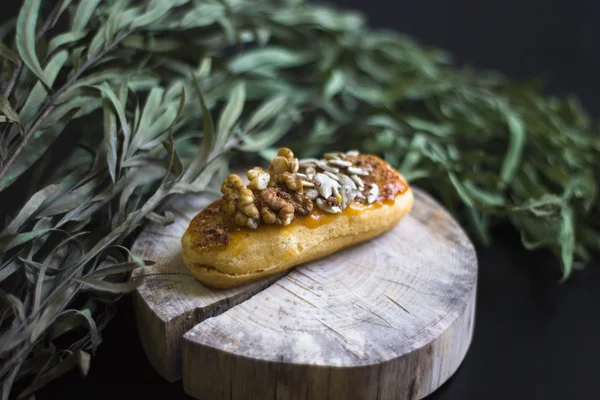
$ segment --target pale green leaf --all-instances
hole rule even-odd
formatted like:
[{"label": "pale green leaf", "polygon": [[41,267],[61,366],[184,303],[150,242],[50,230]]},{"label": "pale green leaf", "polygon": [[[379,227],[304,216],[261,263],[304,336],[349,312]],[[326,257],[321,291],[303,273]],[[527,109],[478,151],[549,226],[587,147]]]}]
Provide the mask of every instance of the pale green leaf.
[{"label": "pale green leaf", "polygon": [[230,61],[229,66],[230,70],[235,73],[242,73],[251,71],[258,68],[265,69],[280,69],[298,66],[308,63],[314,58],[309,54],[290,50],[285,48],[272,46],[274,47],[265,47],[252,50],[235,57]]},{"label": "pale green leaf", "polygon": [[48,52],[49,54],[53,52],[60,47],[65,45],[74,43],[79,41],[87,36],[88,31],[83,30],[81,31],[72,31],[63,33],[56,36],[49,42],[48,47]]},{"label": "pale green leaf", "polygon": [[55,16],[51,24],[51,27],[54,27],[57,22],[63,13],[69,6],[72,2],[74,0],[61,0],[61,4],[57,14]]},{"label": "pale green leaf", "polygon": [[149,133],[154,121],[156,113],[160,107],[164,92],[164,88],[157,87],[152,89],[147,99],[143,109],[138,127],[132,139],[132,142],[129,148],[129,156],[132,156],[146,140],[154,138]]},{"label": "pale green leaf", "polygon": [[508,113],[507,116],[507,120],[510,136],[509,146],[501,168],[500,174],[501,180],[505,183],[510,183],[518,170],[525,150],[526,138],[525,128],[519,118],[515,115]]},{"label": "pale green leaf", "polygon": [[238,148],[243,151],[248,151],[255,152],[270,147],[285,135],[289,130],[293,124],[293,119],[286,115],[280,115],[271,126],[262,130],[257,134],[245,136],[243,142]]},{"label": "pale green leaf", "polygon": [[265,100],[253,113],[250,117],[246,126],[246,131],[250,131],[260,125],[263,125],[268,122],[279,113],[281,112],[288,101],[290,96],[284,95],[277,95],[272,98]]},{"label": "pale green leaf", "polygon": [[47,87],[51,87],[51,83],[42,69],[40,62],[37,56],[35,43],[36,29],[40,6],[40,0],[24,0],[19,13],[16,28],[16,45],[20,56],[25,64],[40,80]]},{"label": "pale green leaf", "polygon": [[345,84],[345,80],[344,75],[340,70],[334,70],[331,75],[326,84],[324,88],[324,96],[326,99],[330,99],[339,93],[343,90]]},{"label": "pale green leaf", "polygon": [[217,20],[225,15],[225,8],[223,4],[201,4],[193,8],[190,12],[186,13],[182,19],[175,22],[174,27],[188,29],[207,26],[217,22]]},{"label": "pale green leaf", "polygon": [[216,144],[217,149],[223,148],[230,136],[232,128],[237,122],[240,117],[244,107],[246,90],[245,92],[245,83],[240,83],[234,88],[224,109],[221,115],[218,123],[217,132],[218,134]]},{"label": "pale green leaf", "polygon": [[53,198],[55,194],[59,191],[60,187],[59,185],[49,185],[34,194],[20,210],[8,226],[1,233],[0,237],[16,234],[29,219],[33,217],[47,200]]},{"label": "pale green leaf", "polygon": [[117,176],[118,148],[118,143],[117,120],[113,107],[107,97],[103,101],[103,113],[104,119],[103,123],[104,131],[104,138],[103,142],[104,150],[106,153],[106,161],[113,184],[116,182]]},{"label": "pale green leaf", "polygon": [[192,77],[199,100],[202,111],[203,123],[203,139],[197,155],[183,175],[182,180],[188,183],[196,178],[196,176],[200,171],[208,160],[215,146],[216,139],[215,134],[214,123],[205,101],[200,84],[194,75],[192,73]]},{"label": "pale green leaf", "polygon": [[6,116],[7,120],[14,122],[20,125],[21,125],[21,121],[18,115],[9,102],[5,97],[0,95],[0,112],[1,112]]},{"label": "pale green leaf", "polygon": [[92,290],[105,293],[125,293],[130,292],[134,290],[142,284],[143,278],[133,279],[127,282],[110,282],[99,279],[91,278],[73,278],[73,281],[77,282]]},{"label": "pale green leaf", "polygon": [[[42,104],[48,96],[48,90],[39,82],[34,85],[34,86],[28,96],[26,101],[21,110],[19,115],[22,120],[27,122],[31,120]],[[63,50],[55,54],[48,63],[45,69],[44,73],[47,78],[50,85],[52,85],[68,58],[68,52]]]},{"label": "pale green leaf", "polygon": [[164,16],[173,7],[173,3],[169,1],[157,0],[151,0],[148,5],[147,11],[143,14],[136,18],[133,22],[133,27],[140,27],[148,25],[158,20]]},{"label": "pale green leaf", "polygon": [[563,281],[567,279],[571,275],[574,261],[575,243],[575,223],[573,210],[568,207],[564,207],[562,211],[560,229],[559,234],[560,254],[563,270]]},{"label": "pale green leaf", "polygon": [[85,29],[95,10],[100,2],[100,0],[84,0],[79,3],[73,19],[72,28],[73,31],[81,31]]},{"label": "pale green leaf", "polygon": [[111,103],[114,109],[118,116],[120,123],[121,128],[123,132],[125,142],[128,143],[131,135],[130,127],[126,117],[124,106],[114,93],[110,88],[106,82],[102,86],[91,86],[101,91]]},{"label": "pale green leaf", "polygon": [[[107,276],[123,274],[124,273],[128,273],[140,267],[139,261],[130,261],[111,265],[107,267],[99,268],[91,274],[86,275],[86,278],[94,278],[94,279],[107,277]],[[145,263],[142,263],[142,268]]]}]

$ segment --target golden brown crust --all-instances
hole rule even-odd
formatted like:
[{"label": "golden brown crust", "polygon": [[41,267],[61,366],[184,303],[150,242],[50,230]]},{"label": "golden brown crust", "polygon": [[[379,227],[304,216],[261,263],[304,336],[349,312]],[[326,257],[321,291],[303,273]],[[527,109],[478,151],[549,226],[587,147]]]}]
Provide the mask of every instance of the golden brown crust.
[{"label": "golden brown crust", "polygon": [[[369,175],[361,178],[367,184],[373,183],[378,185],[380,189],[377,201],[387,200],[391,200],[408,189],[408,185],[399,173],[392,169],[388,163],[378,157],[371,155],[358,155],[360,156],[348,157],[348,161],[350,161],[361,167],[371,167],[372,171]],[[358,199],[355,201],[365,202],[359,199]]]},{"label": "golden brown crust", "polygon": [[[237,226],[231,217],[222,212],[223,199],[217,200],[193,218],[182,239],[184,262],[196,278],[204,284],[215,287],[231,287],[283,271],[299,264],[320,258],[344,248],[380,235],[393,227],[411,209],[413,198],[409,186],[398,172],[392,169],[385,161],[370,155],[361,155],[346,158],[354,164],[369,170],[369,174],[361,177],[366,187],[375,183],[379,189],[376,201],[371,204],[357,198],[341,214],[329,214],[315,207],[310,213],[297,213],[289,226],[261,224],[257,229]],[[287,195],[291,198],[297,194],[291,193]],[[261,195],[256,196],[260,203]],[[278,190],[270,186],[269,190]]]}]

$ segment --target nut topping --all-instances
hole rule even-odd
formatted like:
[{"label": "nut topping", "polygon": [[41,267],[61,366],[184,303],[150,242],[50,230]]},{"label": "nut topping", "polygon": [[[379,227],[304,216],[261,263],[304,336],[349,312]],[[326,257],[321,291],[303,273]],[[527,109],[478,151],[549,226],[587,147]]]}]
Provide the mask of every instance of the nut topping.
[{"label": "nut topping", "polygon": [[247,171],[247,176],[250,181],[248,188],[254,190],[262,190],[267,188],[270,181],[270,174],[258,167],[256,167],[251,170]]},{"label": "nut topping", "polygon": [[328,160],[329,164],[341,167],[350,167],[354,164],[353,163],[348,161],[336,159]]},{"label": "nut topping", "polygon": [[370,204],[374,202],[379,194],[379,189],[378,185],[374,184],[370,184],[369,186],[369,190],[367,196],[367,202]]},{"label": "nut topping", "polygon": [[370,174],[366,171],[362,169],[355,167],[348,167],[347,169],[349,173],[356,175],[367,176]]},{"label": "nut topping", "polygon": [[342,211],[340,207],[336,206],[330,206],[325,200],[321,198],[317,198],[316,203],[319,208],[329,213],[341,213]]},{"label": "nut topping", "polygon": [[264,203],[260,211],[264,221],[269,224],[276,224],[285,226],[290,224],[294,215],[294,205],[289,200],[292,196],[276,188],[268,188],[260,192],[260,197],[263,203]]},{"label": "nut topping", "polygon": [[261,221],[267,224],[289,225],[296,216],[308,215],[313,209],[314,205],[325,212],[335,214],[340,213],[354,201],[358,200],[370,204],[376,201],[380,194],[380,187],[370,179],[362,180],[373,172],[373,168],[361,158],[357,159],[359,155],[358,151],[325,153],[322,159],[311,158],[298,160],[290,149],[281,147],[270,163],[267,171],[258,167],[248,170],[246,174],[250,182],[246,187],[239,176],[232,175],[226,179],[222,186],[223,198],[223,210],[237,225],[256,229]]},{"label": "nut topping", "polygon": [[221,189],[224,201],[224,210],[227,215],[234,218],[236,225],[246,226],[252,229],[258,228],[259,211],[254,203],[255,199],[252,191],[245,186],[241,178],[238,175],[232,174],[223,182]]}]

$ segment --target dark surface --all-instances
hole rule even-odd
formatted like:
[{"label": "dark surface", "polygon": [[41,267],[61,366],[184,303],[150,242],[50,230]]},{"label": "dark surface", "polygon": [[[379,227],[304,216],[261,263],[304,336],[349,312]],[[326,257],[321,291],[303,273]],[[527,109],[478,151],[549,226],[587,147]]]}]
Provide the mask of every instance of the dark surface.
[{"label": "dark surface", "polygon": [[[600,325],[600,268],[596,265],[576,273],[565,285],[556,283],[557,264],[546,252],[532,253],[522,250],[512,230],[506,229],[497,233],[495,245],[488,249],[478,249],[480,271],[474,341],[463,364],[453,378],[428,399],[434,400],[465,399],[597,399]],[[599,87],[600,47],[599,7],[591,0],[560,0],[552,3],[540,0],[487,0],[428,0],[412,2],[389,0],[339,0],[335,3],[361,9],[367,13],[373,26],[394,28],[414,36],[422,43],[443,48],[452,52],[459,63],[468,63],[480,68],[492,68],[518,79],[544,76],[550,93],[576,93],[590,112],[597,116],[600,104],[596,93]],[[153,371],[141,350],[129,297],[121,301],[118,314],[104,333],[104,341],[93,360],[89,376],[85,380],[74,373],[53,383],[37,395],[38,399],[168,399],[186,398],[181,383],[168,384]],[[8,16],[12,6],[1,13]]]},{"label": "dark surface", "polygon": [[[515,400],[542,399],[546,400],[597,399],[597,363],[600,358],[600,348],[598,344],[600,297],[600,268],[596,265],[577,273],[566,285],[557,285],[553,273],[554,261],[546,252],[532,253],[521,250],[513,231],[507,229],[498,233],[499,242],[489,249],[478,249],[480,268],[474,340],[461,367],[451,379],[427,399],[432,400],[510,399]],[[38,400],[58,398],[67,399],[186,399],[181,382],[170,384],[163,380],[149,365],[138,341],[130,298],[122,302],[119,312],[105,332],[105,340],[93,361],[89,376],[84,380],[75,373],[53,383],[37,396]]]}]

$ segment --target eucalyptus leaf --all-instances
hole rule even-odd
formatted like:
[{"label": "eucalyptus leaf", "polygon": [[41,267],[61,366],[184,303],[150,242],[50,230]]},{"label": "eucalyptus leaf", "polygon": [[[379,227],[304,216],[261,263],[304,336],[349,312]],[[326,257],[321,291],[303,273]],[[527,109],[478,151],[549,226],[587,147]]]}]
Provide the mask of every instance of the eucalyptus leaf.
[{"label": "eucalyptus leaf", "polygon": [[194,75],[191,76],[193,80],[202,111],[203,123],[203,138],[197,155],[182,176],[182,181],[190,183],[189,182],[193,180],[200,170],[208,160],[215,146],[217,139],[215,134],[214,123],[205,101],[200,84]]},{"label": "eucalyptus leaf", "polygon": [[17,124],[21,125],[21,121],[18,115],[9,102],[5,97],[0,95],[0,112],[2,112],[7,119],[8,120],[17,123]]},{"label": "eucalyptus leaf", "polygon": [[76,10],[73,20],[72,25],[73,31],[81,31],[85,29],[100,1],[101,0],[85,0],[80,2]]},{"label": "eucalyptus leaf", "polygon": [[73,31],[64,33],[58,35],[51,40],[48,45],[48,53],[53,53],[57,49],[65,45],[74,43],[79,41],[87,36],[88,32],[89,31],[83,30],[79,31]]},{"label": "eucalyptus leaf", "polygon": [[503,182],[510,183],[520,164],[525,148],[525,131],[521,122],[518,117],[510,113],[507,117],[507,121],[511,137],[508,150],[501,169],[500,176]]},{"label": "eucalyptus leaf", "polygon": [[59,189],[59,185],[50,185],[34,194],[21,209],[18,214],[14,217],[9,225],[4,229],[0,235],[0,237],[16,234],[29,219],[41,208],[45,201],[53,196]]},{"label": "eucalyptus leaf", "polygon": [[277,95],[272,98],[268,99],[262,103],[250,117],[246,125],[246,131],[250,131],[260,125],[263,125],[268,122],[280,112],[284,109],[284,107],[289,100],[289,96],[285,95]]},{"label": "eucalyptus leaf", "polygon": [[223,147],[230,136],[232,128],[236,124],[242,113],[244,107],[246,92],[245,84],[241,83],[232,90],[231,95],[220,117],[217,128],[218,136],[217,135],[216,147],[219,149]]},{"label": "eucalyptus leaf", "polygon": [[235,73],[242,73],[249,72],[257,68],[276,69],[288,68],[302,65],[307,63],[314,58],[308,53],[304,53],[294,52],[284,48],[271,46],[273,47],[264,47],[249,51],[232,59],[229,65],[230,70]]},{"label": "eucalyptus leaf", "polygon": [[[38,81],[30,92],[19,114],[20,118],[24,121],[29,122],[38,110],[47,97],[48,93],[47,89]],[[47,78],[51,86],[54,83],[56,78],[63,67],[68,57],[68,53],[65,51],[60,51],[51,58],[46,67],[44,73]]]},{"label": "eucalyptus leaf", "polygon": [[27,66],[47,88],[52,85],[42,69],[40,62],[36,53],[35,42],[36,29],[40,6],[40,0],[24,0],[17,20],[16,31],[16,44],[20,57]]},{"label": "eucalyptus leaf", "polygon": [[[100,90],[105,97],[109,100],[117,115],[120,122],[120,126],[123,133],[124,139],[124,143],[128,144],[130,140],[131,133],[129,124],[125,114],[125,110],[123,105],[108,85],[105,83],[100,86],[92,86],[96,89]],[[123,152],[126,153],[127,149]]]},{"label": "eucalyptus leaf", "polygon": [[103,102],[104,122],[103,120],[104,130],[104,139],[103,143],[106,154],[106,161],[113,184],[117,181],[118,145],[117,118],[108,98],[104,98]]},{"label": "eucalyptus leaf", "polygon": [[85,286],[86,287],[95,291],[109,293],[125,293],[130,292],[136,289],[142,282],[141,278],[131,280],[127,282],[123,283],[118,283],[105,281],[100,279],[90,278],[74,278],[73,280]]},{"label": "eucalyptus leaf", "polygon": [[19,64],[21,61],[18,54],[13,51],[13,50],[9,48],[4,44],[0,42],[0,58],[3,58],[15,64]]}]

